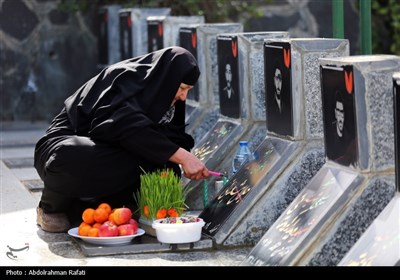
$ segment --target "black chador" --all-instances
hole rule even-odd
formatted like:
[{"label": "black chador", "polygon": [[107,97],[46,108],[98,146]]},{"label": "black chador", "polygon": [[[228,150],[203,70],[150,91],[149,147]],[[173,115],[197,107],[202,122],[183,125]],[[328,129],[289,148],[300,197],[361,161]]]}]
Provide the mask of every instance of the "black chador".
[{"label": "black chador", "polygon": [[166,167],[171,167],[180,174],[179,166],[167,161],[180,147],[190,150],[194,145],[192,137],[185,133],[185,101],[177,101],[172,108],[171,103],[181,83],[194,85],[200,74],[195,58],[185,49],[178,47],[170,47],[138,57],[123,61],[107,67],[86,83],[64,102],[64,107],[52,122],[44,137],[39,140],[35,149],[35,167],[45,184],[40,206],[47,212],[66,212],[83,201],[95,198],[104,201],[115,202],[115,207],[121,207],[123,203],[132,203],[134,193],[140,185],[141,170],[150,171]]}]

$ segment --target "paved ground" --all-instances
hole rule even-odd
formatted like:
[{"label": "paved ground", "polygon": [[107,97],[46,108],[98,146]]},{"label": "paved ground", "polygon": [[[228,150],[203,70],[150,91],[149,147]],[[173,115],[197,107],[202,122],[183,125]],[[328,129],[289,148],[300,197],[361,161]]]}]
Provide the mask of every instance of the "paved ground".
[{"label": "paved ground", "polygon": [[81,248],[74,239],[66,234],[50,234],[42,231],[36,224],[36,210],[41,194],[40,188],[42,183],[35,170],[32,166],[33,162],[33,151],[35,143],[43,134],[48,125],[43,123],[29,123],[18,122],[14,123],[0,123],[0,187],[1,191],[0,206],[0,223],[1,227],[0,242],[0,262],[3,267],[14,266],[238,266],[249,252],[250,248],[227,250],[210,250],[137,254],[122,254],[109,256],[87,257],[82,253]]}]

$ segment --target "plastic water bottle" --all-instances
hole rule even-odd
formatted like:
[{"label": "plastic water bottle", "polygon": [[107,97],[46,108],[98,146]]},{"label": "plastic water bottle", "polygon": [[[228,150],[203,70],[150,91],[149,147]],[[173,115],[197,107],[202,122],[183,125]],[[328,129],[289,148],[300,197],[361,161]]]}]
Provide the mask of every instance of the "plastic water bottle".
[{"label": "plastic water bottle", "polygon": [[235,174],[240,167],[246,162],[253,160],[254,160],[254,157],[250,150],[248,146],[248,142],[246,141],[240,141],[240,145],[235,157],[234,157],[232,165],[232,174]]}]

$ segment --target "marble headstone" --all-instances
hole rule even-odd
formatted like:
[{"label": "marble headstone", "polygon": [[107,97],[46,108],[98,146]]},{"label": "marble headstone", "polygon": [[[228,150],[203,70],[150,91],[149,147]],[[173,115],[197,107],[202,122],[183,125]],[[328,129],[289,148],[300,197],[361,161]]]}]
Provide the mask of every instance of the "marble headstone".
[{"label": "marble headstone", "polygon": [[107,6],[103,6],[98,9],[97,16],[97,21],[96,29],[98,40],[97,44],[98,46],[98,60],[99,68],[102,68],[108,65],[116,63],[120,60],[119,34],[119,22],[118,11],[122,8],[118,5],[111,5]]},{"label": "marble headstone", "polygon": [[148,50],[148,46],[147,17],[152,16],[166,16],[170,14],[171,10],[170,8],[127,8],[119,10],[119,25],[120,39],[119,37],[120,46],[121,60],[127,59],[141,55],[146,54]]},{"label": "marble headstone", "polygon": [[[265,234],[243,263],[245,265],[337,265],[365,230],[394,196],[394,158],[393,121],[392,74],[400,65],[400,58],[394,56],[378,55],[376,56],[358,56],[320,59],[321,69],[321,82],[323,106],[325,142],[327,161],[324,165]],[[347,149],[344,153],[331,141],[335,133],[339,134],[340,130],[349,135],[343,145]],[[325,188],[325,184],[332,184],[331,188]],[[345,97],[337,98],[339,92]],[[342,117],[342,125],[338,125]]]}]

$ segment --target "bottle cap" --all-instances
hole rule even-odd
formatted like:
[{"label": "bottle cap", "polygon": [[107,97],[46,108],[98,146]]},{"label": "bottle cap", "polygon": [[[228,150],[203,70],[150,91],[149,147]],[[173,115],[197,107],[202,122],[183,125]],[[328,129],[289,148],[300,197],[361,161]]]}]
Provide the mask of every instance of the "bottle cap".
[{"label": "bottle cap", "polygon": [[239,145],[240,143],[240,147],[241,146],[247,145],[248,143],[248,141],[240,141]]},{"label": "bottle cap", "polygon": [[224,185],[224,181],[220,180],[219,180],[215,182],[215,187],[217,192],[218,192],[222,189]]}]

